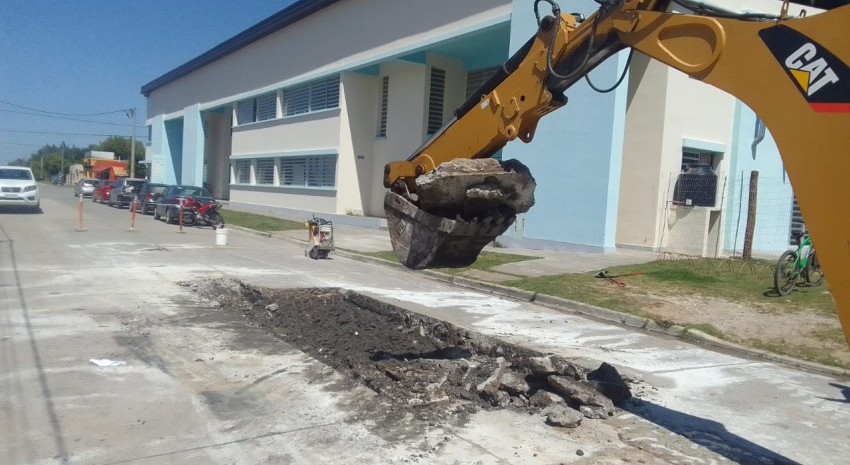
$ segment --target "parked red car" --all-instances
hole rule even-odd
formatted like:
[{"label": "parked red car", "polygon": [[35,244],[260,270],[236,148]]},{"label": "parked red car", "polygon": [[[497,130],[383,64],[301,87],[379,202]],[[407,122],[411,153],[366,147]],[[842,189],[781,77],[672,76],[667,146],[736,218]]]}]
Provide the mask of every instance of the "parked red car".
[{"label": "parked red car", "polygon": [[109,201],[111,189],[116,183],[116,181],[100,180],[100,183],[93,189],[91,198],[93,202],[105,203]]}]

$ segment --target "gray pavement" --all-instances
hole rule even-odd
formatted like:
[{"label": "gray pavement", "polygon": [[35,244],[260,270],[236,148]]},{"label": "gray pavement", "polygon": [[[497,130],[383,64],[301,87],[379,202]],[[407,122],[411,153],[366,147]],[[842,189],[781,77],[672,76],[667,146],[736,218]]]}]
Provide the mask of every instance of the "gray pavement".
[{"label": "gray pavement", "polygon": [[[0,213],[0,438],[1,464],[195,464],[316,463],[493,464],[721,464],[843,464],[850,455],[848,380],[691,344],[678,339],[584,317],[569,305],[510,298],[433,279],[429,274],[353,260],[341,252],[324,261],[307,259],[302,242],[274,239],[233,229],[228,246],[215,246],[215,233],[207,228],[189,228],[181,235],[176,227],[141,216],[134,232],[128,232],[127,211],[85,203],[87,232],[77,232],[76,201],[60,188],[46,187],[42,215]],[[520,346],[573,359],[591,366],[607,361],[632,377],[636,402],[607,420],[586,420],[575,430],[547,427],[541,417],[507,410],[477,412],[460,427],[430,423],[423,434],[407,437],[380,421],[365,420],[362,407],[375,399],[374,393],[243,321],[239,312],[220,308],[187,288],[185,282],[205,278],[233,278],[258,287],[341,287]],[[125,362],[122,366],[102,368],[89,362],[93,358]]]}]

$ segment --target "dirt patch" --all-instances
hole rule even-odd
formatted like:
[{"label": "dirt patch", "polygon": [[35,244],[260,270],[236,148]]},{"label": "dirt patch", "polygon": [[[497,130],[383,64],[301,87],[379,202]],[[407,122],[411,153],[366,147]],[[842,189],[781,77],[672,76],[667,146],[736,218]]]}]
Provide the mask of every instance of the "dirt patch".
[{"label": "dirt patch", "polygon": [[822,335],[828,332],[840,333],[840,325],[835,317],[824,316],[804,309],[797,311],[782,310],[769,305],[750,305],[732,302],[726,300],[696,295],[668,296],[649,296],[641,296],[641,306],[657,321],[665,321],[687,326],[698,325],[710,326],[721,332],[725,339],[742,345],[781,352],[799,358],[831,365],[850,366],[850,352],[842,337],[826,338]]},{"label": "dirt patch", "polygon": [[400,418],[414,416],[430,424],[452,422],[461,425],[467,415],[480,409],[507,408],[542,414],[547,423],[576,428],[584,418],[607,418],[631,396],[628,386],[612,366],[605,364],[592,371],[558,357],[549,356],[515,346],[349,291],[331,288],[289,289],[258,288],[233,280],[205,280],[183,284],[217,303],[222,308],[241,312],[249,321],[375,392],[390,407],[385,410]]}]

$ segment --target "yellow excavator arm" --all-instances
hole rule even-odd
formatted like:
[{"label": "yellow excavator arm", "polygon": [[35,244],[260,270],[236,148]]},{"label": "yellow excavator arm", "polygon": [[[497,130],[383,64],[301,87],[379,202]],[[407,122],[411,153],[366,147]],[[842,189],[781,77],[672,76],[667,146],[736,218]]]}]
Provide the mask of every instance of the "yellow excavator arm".
[{"label": "yellow excavator arm", "polygon": [[456,111],[456,116],[407,160],[386,165],[384,183],[389,189],[385,203],[392,242],[402,262],[413,268],[466,265],[474,259],[485,244],[506,230],[518,210],[514,204],[510,208],[478,210],[474,216],[452,215],[452,209],[461,210],[459,204],[422,203],[425,197],[436,195],[419,179],[444,163],[457,159],[485,159],[516,138],[529,142],[541,117],[567,103],[563,92],[611,55],[629,47],[739,98],[757,114],[774,137],[828,281],[846,338],[850,343],[850,215],[842,210],[850,203],[850,190],[843,185],[850,171],[850,36],[844,28],[850,23],[850,5],[807,17],[787,17],[787,0],[778,15],[737,14],[707,9],[703,3],[681,0],[676,2],[699,14],[669,13],[670,1],[632,0],[603,0],[600,9],[581,23],[574,15],[561,13],[552,0],[535,0],[535,12],[541,2],[550,4],[554,14],[540,18],[538,32],[469,100]]}]

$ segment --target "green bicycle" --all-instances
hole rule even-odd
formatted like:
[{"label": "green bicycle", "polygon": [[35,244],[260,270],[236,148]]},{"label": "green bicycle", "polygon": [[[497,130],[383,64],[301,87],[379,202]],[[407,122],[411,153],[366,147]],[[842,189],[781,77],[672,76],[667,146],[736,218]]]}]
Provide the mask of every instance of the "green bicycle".
[{"label": "green bicycle", "polygon": [[795,233],[798,245],[797,250],[787,250],[779,258],[774,271],[774,288],[779,295],[785,296],[790,294],[801,277],[807,286],[820,286],[824,280],[824,275],[810,237],[807,233]]}]

